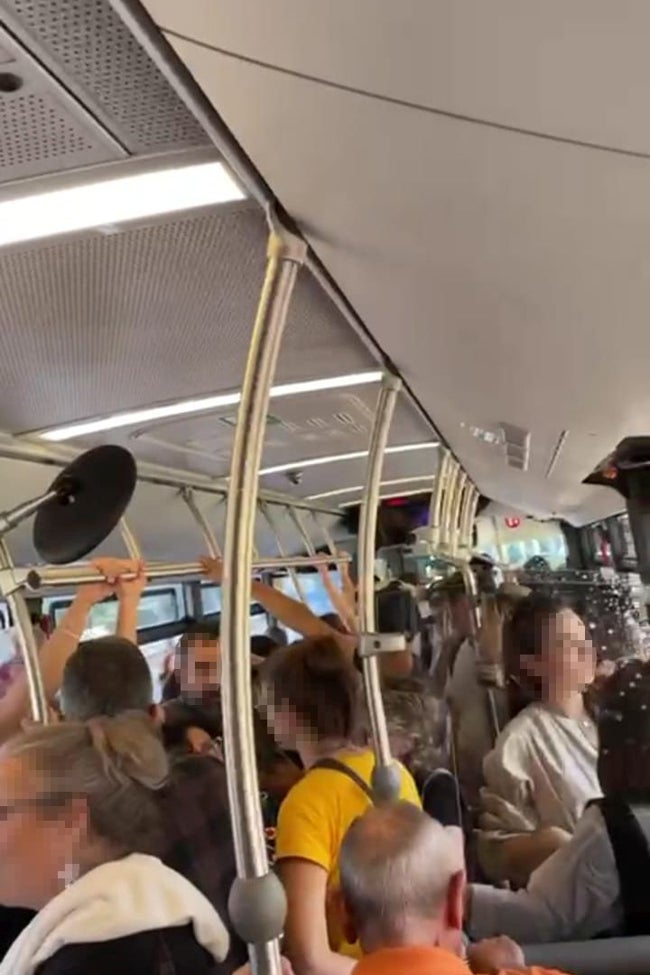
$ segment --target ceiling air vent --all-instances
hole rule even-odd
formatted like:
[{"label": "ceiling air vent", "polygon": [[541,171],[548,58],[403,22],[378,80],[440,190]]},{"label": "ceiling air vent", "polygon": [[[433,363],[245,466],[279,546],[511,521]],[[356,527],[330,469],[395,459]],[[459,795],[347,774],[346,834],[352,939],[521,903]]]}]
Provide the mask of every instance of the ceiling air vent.
[{"label": "ceiling air vent", "polygon": [[505,449],[506,459],[507,464],[512,467],[524,471],[528,469],[530,446],[530,432],[522,428],[501,422],[500,427],[503,433],[503,437],[502,442]]}]

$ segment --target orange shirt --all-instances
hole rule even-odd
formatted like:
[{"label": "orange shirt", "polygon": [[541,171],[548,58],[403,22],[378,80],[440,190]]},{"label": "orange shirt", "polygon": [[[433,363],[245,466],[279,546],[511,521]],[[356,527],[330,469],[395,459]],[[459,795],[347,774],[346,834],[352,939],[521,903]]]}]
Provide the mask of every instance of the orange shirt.
[{"label": "orange shirt", "polygon": [[[462,958],[446,950],[436,947],[419,947],[409,946],[403,947],[382,949],[362,957],[353,970],[352,975],[470,975],[470,969]],[[526,968],[518,971],[517,975],[561,975],[559,973],[537,968]],[[515,973],[504,971],[498,975],[515,975]]]}]

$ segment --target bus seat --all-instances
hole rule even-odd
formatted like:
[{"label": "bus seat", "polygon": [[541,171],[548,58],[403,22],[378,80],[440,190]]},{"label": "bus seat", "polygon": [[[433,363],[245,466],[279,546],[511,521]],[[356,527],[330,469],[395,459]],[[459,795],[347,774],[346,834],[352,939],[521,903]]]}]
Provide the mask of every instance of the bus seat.
[{"label": "bus seat", "polygon": [[536,966],[546,969],[561,971],[570,975],[650,975],[650,936],[600,939],[584,942],[572,942],[524,946],[523,951],[527,966]]}]

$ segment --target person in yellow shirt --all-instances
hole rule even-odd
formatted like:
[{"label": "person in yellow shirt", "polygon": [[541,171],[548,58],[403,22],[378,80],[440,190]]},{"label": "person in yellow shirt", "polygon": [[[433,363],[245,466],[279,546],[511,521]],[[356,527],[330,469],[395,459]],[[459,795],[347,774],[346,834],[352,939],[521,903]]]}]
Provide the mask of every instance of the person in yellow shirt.
[{"label": "person in yellow shirt", "polygon": [[[328,906],[339,884],[338,856],[342,841],[350,824],[373,804],[370,784],[375,755],[364,741],[359,725],[363,715],[361,678],[350,660],[332,637],[311,638],[277,651],[269,660],[262,677],[267,718],[279,747],[298,751],[306,771],[304,777],[291,789],[280,808],[276,840],[276,862],[287,894],[288,910],[285,932],[286,952],[298,975],[345,975],[352,970],[361,950],[348,942]],[[409,772],[401,766],[401,786],[399,798],[421,806],[416,786]]]}]

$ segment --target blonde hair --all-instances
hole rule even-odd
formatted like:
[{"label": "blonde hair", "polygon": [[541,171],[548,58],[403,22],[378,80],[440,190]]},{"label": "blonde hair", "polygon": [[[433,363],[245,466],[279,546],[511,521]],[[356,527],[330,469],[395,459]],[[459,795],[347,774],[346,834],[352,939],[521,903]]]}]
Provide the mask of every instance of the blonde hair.
[{"label": "blonde hair", "polygon": [[163,744],[150,717],[139,712],[112,717],[96,717],[86,722],[68,722],[43,726],[33,726],[8,742],[5,748],[5,755],[18,758],[28,764],[41,785],[41,802],[44,809],[62,808],[74,798],[82,797],[87,801],[90,833],[110,846],[111,854],[122,856],[133,852],[159,853],[163,839],[158,804],[152,792],[164,785],[169,769]]}]

